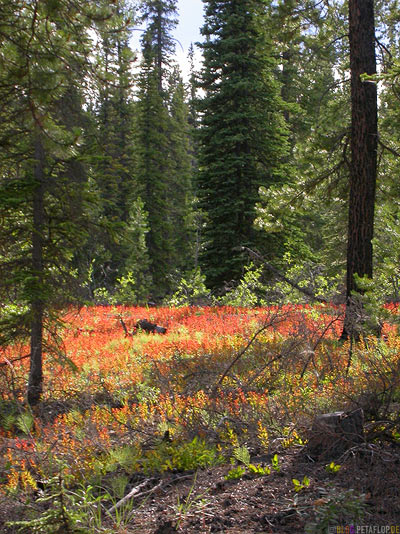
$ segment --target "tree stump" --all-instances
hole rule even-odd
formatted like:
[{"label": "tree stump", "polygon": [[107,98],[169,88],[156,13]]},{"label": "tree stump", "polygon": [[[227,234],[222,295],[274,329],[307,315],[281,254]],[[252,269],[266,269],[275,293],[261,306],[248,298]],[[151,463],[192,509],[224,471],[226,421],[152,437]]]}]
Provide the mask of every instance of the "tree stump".
[{"label": "tree stump", "polygon": [[315,419],[311,431],[308,443],[305,450],[306,454],[314,459],[324,460],[337,458],[353,446],[364,442],[364,434],[363,429],[364,417],[363,410],[360,408],[351,412],[337,412],[319,415]]}]

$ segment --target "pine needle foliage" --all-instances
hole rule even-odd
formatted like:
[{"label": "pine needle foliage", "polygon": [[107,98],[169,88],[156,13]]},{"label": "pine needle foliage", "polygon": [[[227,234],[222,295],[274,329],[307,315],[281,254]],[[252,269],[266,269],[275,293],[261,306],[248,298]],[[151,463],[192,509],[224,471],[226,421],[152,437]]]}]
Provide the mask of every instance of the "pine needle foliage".
[{"label": "pine needle foliage", "polygon": [[285,179],[285,170],[283,162],[288,147],[287,132],[282,112],[283,107],[276,75],[277,63],[273,56],[273,47],[267,35],[268,25],[265,9],[268,3],[261,0],[245,0],[228,2],[210,0],[206,2],[205,21],[202,31],[205,40],[201,45],[204,56],[204,65],[199,84],[205,95],[200,104],[202,120],[199,132],[199,174],[198,179],[200,207],[207,215],[204,233],[204,249],[201,256],[201,264],[210,287],[221,287],[225,282],[239,279],[245,263],[241,247],[259,248],[262,244],[262,237],[254,228],[255,210],[260,186],[268,186]]}]

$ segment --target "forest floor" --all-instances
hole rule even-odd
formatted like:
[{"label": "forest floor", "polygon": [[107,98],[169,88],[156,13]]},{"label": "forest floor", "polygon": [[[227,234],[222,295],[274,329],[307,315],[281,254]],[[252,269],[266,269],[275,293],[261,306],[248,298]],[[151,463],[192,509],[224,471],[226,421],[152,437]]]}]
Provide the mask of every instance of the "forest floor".
[{"label": "forest floor", "polygon": [[[246,475],[240,479],[227,481],[225,477],[232,466],[228,465],[194,472],[164,474],[163,478],[149,480],[149,489],[157,487],[148,497],[132,501],[131,518],[124,526],[109,532],[129,534],[207,534],[211,533],[242,534],[271,533],[275,534],[320,533],[395,533],[400,531],[400,449],[395,450],[391,447],[362,447],[344,455],[337,473],[329,473],[324,462],[312,461],[305,455],[301,447],[288,449],[278,454],[280,470],[265,476],[255,477]],[[7,521],[19,519],[19,511],[23,504],[0,498],[0,533],[8,534],[18,531],[4,525]],[[308,478],[309,484],[296,493],[292,479],[304,482],[304,477]],[[131,486],[143,484],[144,478],[131,479]],[[339,521],[341,517],[353,518],[343,522]],[[261,456],[257,461],[264,461]]]},{"label": "forest floor", "polygon": [[[298,449],[291,449],[279,456],[281,468],[279,472],[272,471],[270,475],[255,478],[247,476],[237,480],[226,481],[224,477],[232,466],[209,469],[190,474],[185,473],[166,476],[161,487],[154,492],[137,510],[127,533],[156,534],[170,534],[174,533],[197,534],[219,533],[232,534],[254,534],[258,533],[291,534],[304,533],[307,525],[309,532],[327,533],[353,532],[363,532],[357,527],[366,526],[376,529],[364,532],[398,532],[400,528],[400,451],[376,447],[347,454],[337,474],[327,473],[325,462],[312,462]],[[310,480],[309,485],[296,493],[292,479],[303,481],[305,476]],[[339,521],[343,513],[349,518],[346,523]],[[390,525],[391,530],[377,530],[377,526],[387,529]]]}]

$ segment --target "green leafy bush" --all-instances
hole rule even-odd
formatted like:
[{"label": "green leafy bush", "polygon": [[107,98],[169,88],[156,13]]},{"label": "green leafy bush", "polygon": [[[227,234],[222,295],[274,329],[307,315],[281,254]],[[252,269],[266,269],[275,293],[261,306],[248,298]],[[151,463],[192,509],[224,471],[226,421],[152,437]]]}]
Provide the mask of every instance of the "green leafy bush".
[{"label": "green leafy bush", "polygon": [[168,301],[168,305],[177,307],[181,306],[198,305],[210,300],[211,296],[210,290],[207,289],[205,285],[205,277],[198,267],[186,273],[186,275],[181,277],[178,282],[175,282],[176,286],[176,291]]},{"label": "green leafy bush", "polygon": [[246,446],[239,446],[234,448],[232,462],[237,461],[243,464],[232,468],[225,477],[225,480],[231,480],[238,479],[247,474],[258,476],[270,475],[271,471],[270,466],[263,466],[260,464],[255,464],[251,463],[250,458],[250,452]]},{"label": "green leafy bush", "polygon": [[186,471],[218,465],[224,461],[222,457],[214,446],[209,446],[205,441],[195,437],[192,441],[187,443],[165,442],[160,443],[156,448],[147,452],[141,462],[144,472],[149,473],[169,471]]}]

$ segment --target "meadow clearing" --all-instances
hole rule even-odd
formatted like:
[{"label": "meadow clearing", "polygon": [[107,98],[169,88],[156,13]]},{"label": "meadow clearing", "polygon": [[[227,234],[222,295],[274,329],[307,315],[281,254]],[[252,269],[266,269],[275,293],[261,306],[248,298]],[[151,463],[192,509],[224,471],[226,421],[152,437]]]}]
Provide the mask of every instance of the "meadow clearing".
[{"label": "meadow clearing", "polygon": [[[30,349],[19,345],[3,350],[0,355],[0,432],[1,440],[0,491],[2,532],[143,532],[279,532],[325,532],[328,526],[353,521],[394,521],[400,515],[391,498],[400,491],[389,480],[398,476],[399,452],[400,343],[395,325],[385,324],[382,338],[364,336],[358,344],[338,341],[342,325],[342,309],[326,305],[314,306],[287,306],[263,308],[215,307],[146,308],[97,306],[68,312],[58,332],[49,333],[49,341],[58,348],[45,358],[45,392],[42,403],[32,412],[24,403],[28,358],[17,360]],[[358,450],[341,458],[308,459],[304,452],[313,419],[317,414],[362,407],[365,415],[365,439]],[[168,329],[165,335],[149,333],[134,327],[143,317]],[[382,491],[382,473],[387,478]]]}]

